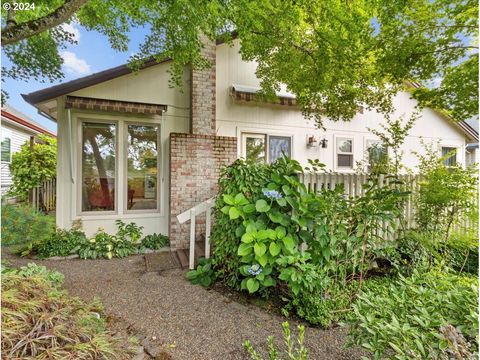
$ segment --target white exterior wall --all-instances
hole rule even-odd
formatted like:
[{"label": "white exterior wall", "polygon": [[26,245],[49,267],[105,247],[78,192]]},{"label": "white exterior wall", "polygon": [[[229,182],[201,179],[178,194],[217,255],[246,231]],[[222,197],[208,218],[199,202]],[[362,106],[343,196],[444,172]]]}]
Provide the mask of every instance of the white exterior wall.
[{"label": "white exterior wall", "polygon": [[[20,151],[21,147],[25,142],[29,142],[31,136],[36,134],[20,128],[6,123],[7,122],[2,121],[1,128],[2,136],[10,137],[11,141],[11,153],[12,155],[16,152]],[[5,162],[1,161],[1,193],[4,194],[8,189],[12,183],[12,179],[9,167],[10,162]]]},{"label": "white exterior wall", "polygon": [[[71,110],[72,126],[72,136],[68,124],[68,112],[64,108],[64,98],[58,98],[58,157],[57,180],[57,199],[63,199],[57,202],[56,217],[58,227],[70,228],[73,220],[82,219],[83,228],[87,235],[93,235],[101,226],[109,233],[116,233],[115,220],[119,219],[125,222],[133,222],[144,227],[143,234],[157,233],[168,234],[169,194],[169,136],[171,132],[187,133],[189,129],[189,109],[190,101],[188,88],[189,76],[188,71],[184,73],[185,85],[182,89],[168,87],[169,74],[166,72],[170,64],[164,63],[143,70],[136,74],[130,74],[74,92],[70,95],[107,99],[168,105],[167,112],[162,116],[145,116],[133,114],[103,113]],[[91,214],[81,214],[79,200],[81,162],[80,160],[81,142],[79,130],[80,119],[107,120],[118,121],[117,132],[117,174],[116,178],[117,188],[115,192],[117,198],[116,213],[109,215],[98,212]],[[126,162],[123,125],[129,121],[146,123],[150,122],[160,124],[161,143],[159,149],[161,156],[161,171],[159,175],[160,191],[160,211],[134,213],[125,211],[125,168]],[[72,148],[73,154],[69,155]]]},{"label": "white exterior wall", "polygon": [[[306,166],[308,159],[318,159],[334,171],[345,171],[335,167],[335,137],[351,137],[354,141],[354,164],[363,159],[366,149],[366,139],[376,139],[367,129],[367,127],[380,129],[380,124],[385,123],[383,116],[375,112],[366,111],[362,114],[358,114],[349,122],[334,122],[326,119],[324,123],[326,131],[316,129],[314,122],[306,120],[297,108],[277,105],[243,103],[234,101],[230,94],[230,87],[234,84],[255,87],[259,87],[259,80],[255,77],[256,63],[243,61],[239,53],[239,42],[235,39],[233,48],[225,44],[217,46],[217,95],[217,134],[223,136],[236,136],[239,140],[237,155],[241,156],[241,132],[248,132],[266,133],[272,135],[289,135],[293,136],[292,147],[292,157]],[[465,164],[465,137],[455,126],[450,124],[437,113],[429,109],[424,109],[421,116],[412,129],[402,148],[404,152],[403,163],[409,168],[415,169],[418,163],[417,158],[410,152],[414,150],[422,153],[421,137],[426,143],[440,141],[441,145],[458,148],[457,161]],[[405,115],[406,120],[413,111],[416,103],[407,92],[401,92],[394,101],[397,110],[395,116]],[[324,138],[328,140],[328,148],[315,147],[311,148],[307,147],[307,135],[314,135],[319,140]]]}]

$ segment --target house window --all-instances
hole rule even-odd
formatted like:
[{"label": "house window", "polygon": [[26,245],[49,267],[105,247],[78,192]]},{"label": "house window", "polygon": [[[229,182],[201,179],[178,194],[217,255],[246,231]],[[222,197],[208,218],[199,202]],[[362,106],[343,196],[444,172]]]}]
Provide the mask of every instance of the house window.
[{"label": "house window", "polygon": [[[441,151],[442,153],[442,157],[446,157],[444,160],[444,165],[447,166],[452,166],[456,165],[457,161],[456,156],[456,150],[458,150],[454,147],[442,147]],[[449,155],[448,156],[448,157],[445,156]]]},{"label": "house window", "polygon": [[372,165],[376,165],[385,164],[388,158],[388,149],[381,141],[377,140],[367,140],[366,143],[368,166],[368,172],[371,172],[372,168]]},{"label": "house window", "polygon": [[337,167],[341,168],[345,168],[352,169],[353,167],[353,139],[349,138],[337,138],[336,142],[337,148],[336,146],[337,154]]},{"label": "house window", "polygon": [[116,166],[116,125],[112,123],[83,122],[81,127],[82,139],[82,211],[115,211]]},{"label": "house window", "polygon": [[3,129],[2,131],[1,140],[1,162],[11,163],[11,132],[7,130]]},{"label": "house window", "polygon": [[244,133],[242,136],[242,155],[247,161],[251,161],[257,163],[262,163],[266,162],[273,163],[284,154],[289,157],[291,157],[291,144],[292,138],[288,136],[282,136],[263,134]]},{"label": "house window", "polygon": [[159,155],[158,148],[159,125],[140,125],[136,124],[127,126],[127,190],[127,210],[150,210],[158,209],[158,159]]}]

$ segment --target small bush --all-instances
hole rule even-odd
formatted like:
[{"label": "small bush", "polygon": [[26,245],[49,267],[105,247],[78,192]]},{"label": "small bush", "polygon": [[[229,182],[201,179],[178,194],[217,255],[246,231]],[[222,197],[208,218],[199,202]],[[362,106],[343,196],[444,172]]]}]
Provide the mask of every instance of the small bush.
[{"label": "small bush", "polygon": [[56,256],[66,256],[74,254],[78,251],[80,244],[86,241],[86,236],[84,232],[76,229],[69,230],[57,229],[57,231],[49,238],[35,245],[34,246],[34,250],[37,254],[39,258],[46,258]]},{"label": "small bush", "polygon": [[414,272],[411,277],[401,277],[394,280],[387,278],[367,281],[353,306],[354,316],[349,317],[351,336],[353,342],[373,352],[377,360],[387,353],[398,359],[426,358],[448,358],[447,354],[452,350],[449,345],[449,338],[442,332],[445,327],[452,326],[465,338],[472,352],[478,352],[478,281],[477,277],[463,276],[433,270],[427,273]]},{"label": "small bush", "polygon": [[154,250],[158,250],[169,245],[169,240],[168,236],[154,233],[146,236],[142,239],[141,243],[141,247]]},{"label": "small bush", "polygon": [[190,280],[192,284],[199,284],[205,287],[211,286],[216,280],[216,276],[213,268],[212,267],[212,259],[206,259],[202,258],[199,262],[197,269],[189,271],[186,276],[188,280]]},{"label": "small bush", "polygon": [[47,280],[51,284],[55,287],[59,287],[63,284],[64,276],[63,274],[57,271],[52,270],[48,270],[45,266],[39,266],[34,263],[28,263],[28,264],[17,269],[6,267],[2,267],[2,274],[14,274],[25,277],[38,276],[43,278]]},{"label": "small bush", "polygon": [[[292,337],[288,322],[284,322],[282,325],[283,329],[284,341],[286,347],[285,354],[286,357],[280,355],[280,351],[274,346],[274,337],[272,336],[268,337],[267,344],[268,360],[280,360],[286,358],[293,360],[308,360],[308,354],[307,350],[304,346],[304,338],[305,328],[302,326],[298,326],[299,335],[297,341]],[[244,344],[245,350],[247,350],[252,360],[261,360],[263,359],[256,351],[248,340]]]},{"label": "small bush", "polygon": [[[21,271],[3,273],[2,278],[2,318],[1,347],[2,357],[13,359],[110,359],[129,359],[133,357],[132,346],[127,343],[126,339],[115,337],[108,331],[104,317],[99,315],[102,311],[101,305],[97,302],[86,304],[77,298],[73,298],[53,284],[44,275],[35,274],[40,267],[28,275],[24,272],[20,275]],[[29,265],[28,272],[35,267]]]},{"label": "small bush", "polygon": [[55,218],[49,215],[45,215],[37,211],[32,207],[24,205],[3,205],[1,215],[2,245],[20,245],[36,241],[41,241],[50,237],[55,230]]},{"label": "small bush", "polygon": [[94,237],[81,243],[78,252],[81,259],[90,259],[105,258],[110,259],[115,256],[118,257],[124,257],[136,253],[136,248],[135,244],[128,240],[118,238],[118,237],[107,233],[101,228]]}]

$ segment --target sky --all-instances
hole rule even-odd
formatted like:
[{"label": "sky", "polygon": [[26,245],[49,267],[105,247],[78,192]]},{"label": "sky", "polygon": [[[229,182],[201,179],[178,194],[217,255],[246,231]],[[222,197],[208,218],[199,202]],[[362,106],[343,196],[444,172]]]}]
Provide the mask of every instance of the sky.
[{"label": "sky", "polygon": [[[27,115],[40,124],[49,130],[56,132],[56,124],[43,116],[37,113],[37,109],[24,101],[21,95],[32,92],[98,72],[113,67],[126,63],[131,54],[137,50],[146,33],[146,29],[142,28],[136,29],[130,32],[130,43],[129,50],[123,54],[112,49],[106,37],[96,32],[89,31],[77,24],[64,24],[70,33],[74,34],[78,43],[75,45],[68,45],[66,49],[60,52],[64,61],[63,70],[65,76],[62,80],[54,82],[43,82],[31,80],[27,82],[5,78],[3,79],[2,88],[8,92],[9,98],[6,103]],[[1,60],[3,66],[9,67],[10,63],[2,52]]]}]

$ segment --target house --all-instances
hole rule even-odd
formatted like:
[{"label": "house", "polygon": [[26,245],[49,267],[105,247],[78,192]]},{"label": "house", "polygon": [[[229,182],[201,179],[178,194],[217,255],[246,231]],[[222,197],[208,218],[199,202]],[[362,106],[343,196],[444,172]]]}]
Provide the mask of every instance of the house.
[{"label": "house", "polygon": [[10,106],[4,106],[1,111],[1,195],[5,194],[8,190],[12,182],[10,170],[10,165],[12,157],[12,154],[19,151],[22,145],[30,141],[31,138],[43,134],[55,137],[55,134],[51,132],[21,112]]},{"label": "house", "polygon": [[[203,53],[212,65],[210,69],[199,71],[185,68],[182,88],[169,88],[169,59],[159,63],[150,60],[138,73],[134,73],[125,65],[25,95],[24,99],[58,122],[57,226],[69,228],[74,220],[81,219],[86,232],[92,235],[100,226],[111,232],[115,231],[115,220],[132,221],[144,227],[144,232],[169,234],[172,248],[186,248],[188,244],[188,225],[180,225],[175,216],[215,195],[220,167],[242,156],[259,161],[274,161],[283,151],[305,165],[310,158],[317,158],[333,171],[352,172],[356,162],[364,157],[366,148],[378,141],[366,128],[378,128],[384,121],[382,115],[371,111],[359,112],[350,123],[325,121],[326,131],[317,129],[314,123],[304,118],[295,103],[295,97],[284,89],[273,104],[254,101],[259,82],[255,75],[256,64],[241,60],[238,40],[231,46],[222,42],[206,44]],[[405,142],[405,164],[413,168],[418,162],[409,149],[421,150],[420,141],[439,141],[444,152],[457,149],[455,161],[465,163],[465,146],[467,142],[478,141],[478,134],[466,124],[453,122],[431,109],[425,109]],[[411,114],[416,104],[407,92],[401,92],[394,100],[399,114]]]}]

